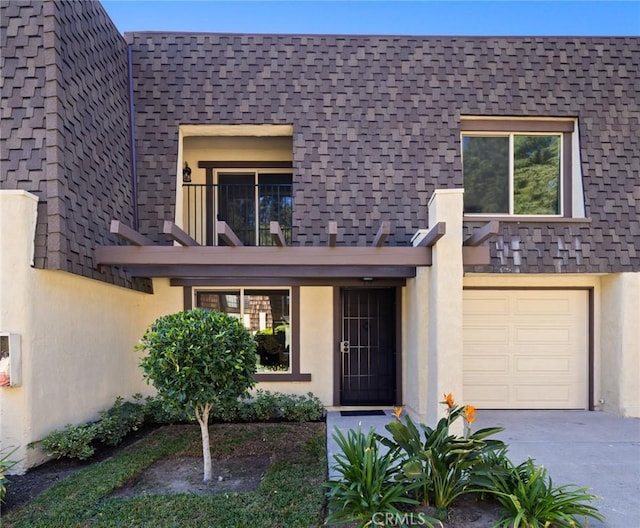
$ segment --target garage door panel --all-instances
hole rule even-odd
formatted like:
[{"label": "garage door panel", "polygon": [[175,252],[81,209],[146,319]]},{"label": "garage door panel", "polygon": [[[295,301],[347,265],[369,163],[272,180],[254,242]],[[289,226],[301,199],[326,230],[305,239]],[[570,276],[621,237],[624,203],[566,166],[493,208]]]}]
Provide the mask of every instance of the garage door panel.
[{"label": "garage door panel", "polygon": [[510,389],[508,384],[488,385],[484,383],[470,383],[464,387],[466,401],[473,401],[475,406],[488,408],[493,407],[509,398],[509,391]]},{"label": "garage door panel", "polygon": [[509,329],[504,326],[493,326],[471,325],[465,329],[465,338],[468,342],[473,343],[475,342],[484,344],[489,343],[508,343],[510,339]]},{"label": "garage door panel", "polygon": [[479,373],[494,372],[507,373],[509,370],[509,365],[510,363],[509,358],[503,355],[504,356],[479,356],[467,358],[465,369],[467,373]]},{"label": "garage door panel", "polygon": [[508,300],[487,296],[478,296],[465,303],[463,308],[465,316],[476,314],[483,316],[489,311],[492,313],[505,315],[509,313],[510,309]]},{"label": "garage door panel", "polygon": [[514,329],[514,343],[517,345],[525,345],[531,343],[562,344],[566,344],[571,342],[571,329],[564,327],[549,327],[541,326],[535,327],[529,326],[525,327],[517,326]]},{"label": "garage door panel", "polygon": [[588,399],[588,293],[583,290],[549,291],[541,290],[465,290],[464,347],[464,386],[465,400],[479,407],[490,408],[557,409],[586,408]]},{"label": "garage door panel", "polygon": [[549,384],[545,385],[520,385],[514,388],[515,392],[515,399],[520,403],[523,408],[563,408],[561,403],[570,399],[571,395],[571,387],[567,385],[554,385]]},{"label": "garage door panel", "polygon": [[516,374],[527,373],[525,374],[536,373],[564,373],[569,374],[571,371],[571,361],[569,358],[547,357],[537,357],[519,357],[514,359],[515,370]]},{"label": "garage door panel", "polygon": [[521,315],[564,315],[572,313],[572,303],[567,298],[544,296],[544,298],[535,299],[518,297],[514,304],[514,314]]}]

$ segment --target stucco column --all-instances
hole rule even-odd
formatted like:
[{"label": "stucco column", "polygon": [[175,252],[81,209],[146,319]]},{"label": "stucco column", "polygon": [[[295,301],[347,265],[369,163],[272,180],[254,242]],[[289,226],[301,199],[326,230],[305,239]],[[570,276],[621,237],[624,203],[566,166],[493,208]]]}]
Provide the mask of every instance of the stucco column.
[{"label": "stucco column", "polygon": [[[28,299],[33,294],[29,279],[33,257],[33,245],[37,215],[37,196],[22,190],[1,190],[0,195],[0,331],[21,335],[23,342],[21,347],[23,358],[29,354],[23,340],[29,329]],[[28,394],[27,389],[29,377],[28,361],[23,360],[22,385],[17,387],[0,387],[0,448],[7,451],[17,448],[11,459],[20,461],[12,471],[20,473],[25,469],[26,459],[33,454],[26,449],[29,439],[29,429]]]},{"label": "stucco column", "polygon": [[429,228],[440,222],[446,222],[446,233],[434,246],[432,252],[432,266],[427,270],[428,292],[428,331],[426,409],[426,422],[432,425],[447,412],[445,406],[439,403],[445,393],[452,393],[457,401],[462,403],[463,369],[463,280],[462,241],[463,189],[443,189],[435,191],[429,203]]},{"label": "stucco column", "polygon": [[602,391],[604,402],[602,408],[607,411],[627,417],[640,417],[640,335],[640,272],[608,275],[602,278],[602,335]]}]

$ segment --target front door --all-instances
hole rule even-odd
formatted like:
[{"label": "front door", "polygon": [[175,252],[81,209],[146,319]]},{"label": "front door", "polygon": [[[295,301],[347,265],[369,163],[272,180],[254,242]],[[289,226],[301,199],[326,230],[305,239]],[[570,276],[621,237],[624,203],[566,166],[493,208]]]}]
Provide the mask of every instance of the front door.
[{"label": "front door", "polygon": [[395,403],[396,388],[396,292],[392,287],[382,289],[343,289],[341,293],[341,316],[342,326],[340,348],[341,368],[340,405],[391,405]]}]

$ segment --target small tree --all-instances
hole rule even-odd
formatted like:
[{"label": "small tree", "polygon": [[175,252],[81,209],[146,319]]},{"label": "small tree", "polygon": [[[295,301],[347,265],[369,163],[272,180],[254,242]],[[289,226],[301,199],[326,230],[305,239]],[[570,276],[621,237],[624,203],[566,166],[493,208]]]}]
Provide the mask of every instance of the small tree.
[{"label": "small tree", "polygon": [[204,481],[211,480],[211,457],[209,444],[208,417],[212,406],[226,403],[247,395],[249,390],[254,384],[254,374],[256,369],[255,340],[239,320],[227,314],[201,309],[195,309],[164,316],[157,319],[145,333],[136,349],[150,352],[139,362],[146,380],[151,382],[169,406],[192,413],[199,423],[201,430],[204,465]]}]

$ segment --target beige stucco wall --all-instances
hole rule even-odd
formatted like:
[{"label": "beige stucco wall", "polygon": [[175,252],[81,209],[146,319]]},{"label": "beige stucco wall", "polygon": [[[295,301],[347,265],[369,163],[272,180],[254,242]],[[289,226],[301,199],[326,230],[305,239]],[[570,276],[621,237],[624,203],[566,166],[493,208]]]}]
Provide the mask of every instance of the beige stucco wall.
[{"label": "beige stucco wall", "polygon": [[423,421],[426,417],[427,401],[427,358],[429,336],[428,317],[428,304],[423,300],[428,299],[428,290],[427,269],[419,266],[415,278],[407,280],[406,286],[403,290],[403,302],[402,311],[403,315],[402,336],[403,349],[402,354],[403,380],[403,403],[407,412]]},{"label": "beige stucco wall", "polygon": [[602,277],[601,356],[601,389],[602,408],[612,413],[630,417],[640,417],[640,273],[624,273]]},{"label": "beige stucco wall", "polygon": [[2,191],[0,197],[0,331],[16,333],[21,336],[22,364],[22,386],[0,389],[0,440],[2,447],[20,446],[15,456],[23,462],[15,469],[19,471],[42,460],[43,454],[26,446],[67,423],[75,424],[96,418],[98,411],[109,407],[117,396],[129,397],[136,392],[150,392],[142,380],[134,347],[149,323],[160,315],[179,309],[182,298],[182,289],[169,287],[168,281],[154,281],[155,295],[144,294],[64,272],[31,268],[37,199],[28,193]]}]

